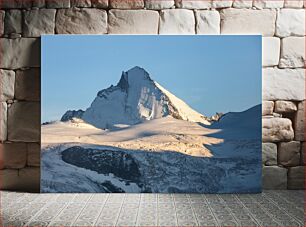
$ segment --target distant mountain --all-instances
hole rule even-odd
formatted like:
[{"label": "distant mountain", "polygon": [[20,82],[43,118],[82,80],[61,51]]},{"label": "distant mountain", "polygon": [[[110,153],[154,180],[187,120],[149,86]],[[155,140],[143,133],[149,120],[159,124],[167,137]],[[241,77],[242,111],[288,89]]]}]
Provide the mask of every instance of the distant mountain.
[{"label": "distant mountain", "polygon": [[84,111],[80,109],[78,110],[69,110],[62,116],[61,121],[65,122],[66,121],[72,120],[74,118],[79,118],[81,119],[84,113]]},{"label": "distant mountain", "polygon": [[97,96],[94,100],[89,108],[84,112],[80,110],[78,111],[69,111],[61,118],[64,120],[76,117],[82,118],[85,121],[99,128],[111,128],[118,124],[131,125],[143,122],[149,120],[161,118],[169,115],[177,119],[180,119],[192,122],[197,122],[206,125],[210,125],[210,119],[194,110],[183,101],[168,91],[156,82],[151,79],[149,73],[142,68],[137,66],[127,71],[122,73],[121,78],[116,86],[111,86],[98,92]]}]

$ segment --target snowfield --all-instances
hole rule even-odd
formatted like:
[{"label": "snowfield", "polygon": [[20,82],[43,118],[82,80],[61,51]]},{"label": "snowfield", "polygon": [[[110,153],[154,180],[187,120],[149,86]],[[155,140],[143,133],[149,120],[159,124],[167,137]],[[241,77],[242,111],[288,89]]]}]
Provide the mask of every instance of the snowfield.
[{"label": "snowfield", "polygon": [[117,85],[100,91],[88,110],[67,111],[62,120],[42,125],[41,186],[41,192],[127,192],[136,193],[143,192],[166,193],[240,193],[261,192],[261,104],[242,112],[231,112],[224,115],[216,122],[192,109],[183,101],[172,94],[156,82],[151,79],[146,71],[139,67],[135,67],[130,70],[122,73],[122,77]]},{"label": "snowfield", "polygon": [[[259,105],[247,111],[240,113],[231,113],[223,117],[219,123],[204,127],[198,124],[169,117],[162,118],[115,130],[100,130],[81,121],[73,122],[59,122],[42,126],[42,192],[161,192],[200,193],[261,192],[261,142],[259,136],[261,136],[260,117],[261,109]],[[237,124],[236,115],[239,115],[242,125]],[[226,121],[232,121],[236,124],[231,125]],[[243,118],[248,116],[248,120]],[[60,130],[61,135],[57,135]],[[235,133],[234,137],[231,132]]]}]

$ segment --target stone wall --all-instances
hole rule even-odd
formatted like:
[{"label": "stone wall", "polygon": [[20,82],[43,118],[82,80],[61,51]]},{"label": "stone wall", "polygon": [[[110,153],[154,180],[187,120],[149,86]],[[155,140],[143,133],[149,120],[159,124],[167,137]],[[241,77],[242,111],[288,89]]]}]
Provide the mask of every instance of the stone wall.
[{"label": "stone wall", "polygon": [[0,172],[2,189],[39,191],[40,158],[40,34],[204,34],[263,34],[263,174],[264,188],[275,189],[303,189],[304,169],[305,162],[303,152],[305,145],[304,129],[305,83],[305,3],[299,0],[189,0],[5,0],[0,0],[0,45],[1,49],[0,74],[1,89],[0,98],[0,140],[1,168]]}]

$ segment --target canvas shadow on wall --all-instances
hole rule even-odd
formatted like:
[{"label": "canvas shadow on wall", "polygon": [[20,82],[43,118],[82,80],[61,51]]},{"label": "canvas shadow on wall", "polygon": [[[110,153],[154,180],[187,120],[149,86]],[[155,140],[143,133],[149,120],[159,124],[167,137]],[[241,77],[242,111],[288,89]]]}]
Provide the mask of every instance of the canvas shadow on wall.
[{"label": "canvas shadow on wall", "polygon": [[42,105],[41,192],[101,192],[194,193],[256,193],[261,191],[261,36],[92,36],[82,35],[52,36],[42,36]]}]

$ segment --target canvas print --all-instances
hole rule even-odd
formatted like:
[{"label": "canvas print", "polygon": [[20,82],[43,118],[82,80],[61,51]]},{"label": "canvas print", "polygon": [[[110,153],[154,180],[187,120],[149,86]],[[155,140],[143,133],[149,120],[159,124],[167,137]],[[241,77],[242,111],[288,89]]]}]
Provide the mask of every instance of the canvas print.
[{"label": "canvas print", "polygon": [[41,192],[154,193],[256,193],[261,191],[261,36],[95,36],[79,35],[57,36],[48,35],[42,37],[42,111],[41,134]]}]

